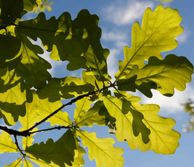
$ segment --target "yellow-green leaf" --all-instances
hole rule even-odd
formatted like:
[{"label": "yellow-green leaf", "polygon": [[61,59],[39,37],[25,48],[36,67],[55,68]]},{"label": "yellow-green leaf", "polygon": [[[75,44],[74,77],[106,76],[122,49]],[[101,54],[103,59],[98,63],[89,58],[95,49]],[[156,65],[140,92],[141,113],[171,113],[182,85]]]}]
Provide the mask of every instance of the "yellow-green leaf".
[{"label": "yellow-green leaf", "polygon": [[21,167],[22,163],[22,158],[19,158],[17,159],[10,164],[8,165],[3,166],[5,167]]},{"label": "yellow-green leaf", "polygon": [[[75,153],[74,160],[71,166],[74,167],[79,167],[84,166],[84,161],[83,157],[86,152],[81,146],[78,146],[77,150],[75,150]],[[67,164],[64,166],[69,167],[71,167]]]},{"label": "yellow-green leaf", "polygon": [[18,150],[16,145],[12,140],[11,136],[7,133],[3,131],[0,133],[0,153],[11,152],[17,152]]},{"label": "yellow-green leaf", "polygon": [[76,107],[77,107],[74,114],[74,119],[76,123],[76,125],[81,126],[91,126],[95,124],[104,125],[105,123],[105,115],[103,115],[105,111],[103,113],[103,103],[101,102],[97,102],[92,106],[91,107],[92,102],[90,101],[88,97],[86,97],[76,102]]},{"label": "yellow-green leaf", "polygon": [[169,51],[177,47],[176,37],[181,34],[183,30],[181,26],[180,25],[182,19],[177,10],[174,10],[170,8],[166,8],[162,6],[158,6],[153,12],[150,8],[147,8],[144,14],[141,27],[137,22],[133,24],[132,31],[131,48],[130,48],[126,46],[124,49],[124,61],[119,63],[119,70],[116,76],[117,79],[121,78],[125,78],[130,72],[133,65],[136,65],[140,67],[140,68],[144,66],[144,61],[148,59],[149,57],[154,56],[161,58],[161,52],[168,51]]},{"label": "yellow-green leaf", "polygon": [[76,122],[76,124],[78,124],[82,121],[83,121],[84,118],[86,114],[90,108],[92,103],[92,101],[90,101],[88,97],[84,97],[86,98],[83,98],[77,101],[76,104],[76,108],[74,114],[74,119]]},{"label": "yellow-green leaf", "polygon": [[16,70],[17,74],[21,76],[25,81],[25,85],[29,86],[27,87],[32,87],[39,88],[46,84],[46,81],[50,79],[51,77],[50,73],[47,70],[51,68],[51,64],[44,59],[42,58],[37,54],[42,54],[43,52],[42,48],[41,47],[37,45],[33,45],[29,39],[25,36],[19,32],[18,31],[19,35],[17,36],[19,36],[22,43],[22,52],[20,57],[20,61],[17,65]]},{"label": "yellow-green leaf", "polygon": [[89,159],[97,161],[96,162],[96,166],[99,167],[113,167],[111,166],[118,167],[122,167],[124,163],[123,156],[122,158],[123,151],[121,148],[117,148],[113,147],[114,141],[113,139],[109,138],[97,138],[95,133],[91,133],[84,131],[77,131],[77,134],[82,140],[83,145],[88,148]]},{"label": "yellow-green leaf", "polygon": [[[23,130],[27,129],[33,126],[33,125],[41,120],[56,110],[62,106],[62,103],[59,101],[53,102],[49,102],[48,99],[40,99],[37,94],[33,93],[33,101],[29,103],[26,103],[26,114],[25,116],[20,118],[20,122]],[[69,118],[67,113],[62,111],[59,111],[59,112],[49,119],[46,121],[51,123],[51,125],[60,125],[67,126],[72,123],[71,122]]]},{"label": "yellow-green leaf", "polygon": [[[175,131],[172,129],[175,123],[175,121],[171,119],[164,118],[158,115],[159,108],[157,105],[151,104],[141,105],[136,102],[131,102],[130,100],[132,109],[137,111],[143,115],[143,120],[142,118],[143,123],[150,131],[149,137],[149,141],[145,143],[142,139],[146,135],[142,132],[143,133],[137,133],[138,131],[136,133],[140,135],[136,136],[135,137],[134,132],[135,128],[139,128],[139,124],[137,124],[133,128],[132,123],[133,119],[139,119],[135,117],[137,116],[132,114],[129,107],[127,110],[127,108],[123,106],[123,99],[119,99],[114,97],[105,97],[104,96],[103,101],[110,115],[116,118],[116,126],[117,130],[116,132],[116,136],[119,141],[127,141],[129,145],[132,149],[134,149],[138,148],[143,151],[150,150],[152,150],[157,153],[167,154],[171,154],[174,153],[179,144],[178,145],[180,134]],[[127,98],[124,99],[127,100]]]},{"label": "yellow-green leaf", "polygon": [[27,153],[27,157],[30,158],[31,161],[40,167],[60,167],[58,165],[52,162],[50,163],[48,163],[40,159],[38,159],[31,154],[29,153]]},{"label": "yellow-green leaf", "polygon": [[[168,96],[172,96],[174,94],[174,90],[175,88],[180,91],[183,91],[186,87],[186,83],[190,82],[193,71],[193,65],[184,57],[178,57],[174,55],[168,55],[164,60],[160,60],[155,57],[151,57],[149,60],[147,65],[140,69],[136,67],[132,69],[131,73],[126,77],[130,79],[126,79],[118,80],[119,89],[126,90],[130,90],[133,84],[135,83],[134,87],[139,90],[147,96],[151,98],[152,94],[151,89],[155,89],[159,91],[163,94]],[[135,78],[134,82],[130,80],[135,77]],[[122,86],[125,84],[124,88]]]},{"label": "yellow-green leaf", "polygon": [[60,166],[61,167],[65,166],[64,164],[66,163],[71,166],[74,159],[75,152],[74,151],[76,148],[76,141],[74,137],[74,135],[69,129],[62,137],[55,142],[52,139],[48,139],[46,143],[41,142],[43,143],[37,144],[37,143],[27,148],[26,151],[34,156],[38,159],[41,159],[49,164],[50,163],[52,162]]}]

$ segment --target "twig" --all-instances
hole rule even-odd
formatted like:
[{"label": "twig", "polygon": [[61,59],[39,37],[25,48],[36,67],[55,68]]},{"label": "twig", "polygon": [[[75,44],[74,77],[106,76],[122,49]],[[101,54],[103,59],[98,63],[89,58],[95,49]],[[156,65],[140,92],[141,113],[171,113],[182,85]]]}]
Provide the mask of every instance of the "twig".
[{"label": "twig", "polygon": [[18,143],[17,136],[16,134],[12,135],[14,136],[15,142],[16,145],[18,149],[23,156],[24,158],[26,156],[25,152],[24,154],[20,147]]},{"label": "twig", "polygon": [[55,126],[57,127],[48,128],[35,131],[29,132],[30,136],[32,134],[41,132],[54,130],[67,129],[71,128],[71,126]]},{"label": "twig", "polygon": [[68,102],[69,103],[64,104],[56,110],[50,114],[46,117],[44,118],[40,121],[28,129],[21,132],[23,133],[27,133],[27,134],[36,127],[38,126],[47,120],[51,117],[56,114],[65,107],[71,105],[81,99],[85,97],[87,97],[91,95],[93,95],[99,92],[101,92],[111,87],[114,87],[114,84],[111,84],[111,85],[103,87],[102,89],[90,92],[87,93],[79,96],[75,98]]},{"label": "twig", "polygon": [[[83,94],[74,98],[68,102],[69,103],[64,104],[56,110],[52,112],[52,113],[47,116],[31,127],[23,131],[19,131],[12,129],[9,128],[5,126],[0,126],[0,130],[2,130],[10,134],[10,135],[14,135],[15,139],[17,139],[16,136],[22,136],[26,137],[31,135],[31,134],[40,132],[52,130],[57,129],[70,128],[73,126],[61,126],[50,128],[39,130],[31,132],[33,129],[43,123],[54,115],[56,114],[62,109],[67,106],[71,105],[81,99],[85,97],[88,97],[97,93],[99,93],[109,88],[114,87],[115,87],[115,83],[110,83],[110,85],[106,86],[105,86],[102,88],[101,89],[86,93],[87,94]],[[17,143],[17,140],[16,141]]]}]

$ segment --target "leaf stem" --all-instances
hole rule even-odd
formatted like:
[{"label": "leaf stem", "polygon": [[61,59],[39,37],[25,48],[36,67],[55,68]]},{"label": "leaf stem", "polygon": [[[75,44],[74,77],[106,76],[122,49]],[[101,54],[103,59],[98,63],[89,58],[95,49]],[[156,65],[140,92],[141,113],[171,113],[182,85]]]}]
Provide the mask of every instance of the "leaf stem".
[{"label": "leaf stem", "polygon": [[26,137],[31,135],[32,134],[40,132],[47,131],[51,130],[58,129],[72,128],[74,126],[59,126],[45,129],[34,131],[32,131],[33,129],[43,123],[54,115],[56,114],[65,107],[71,105],[81,99],[85,97],[88,97],[95,94],[103,92],[103,91],[116,86],[115,83],[111,83],[107,86],[104,86],[103,88],[89,92],[85,94],[83,94],[74,98],[65,104],[64,104],[60,107],[44,118],[35,124],[31,127],[27,129],[22,131],[18,131],[13,129],[11,129],[5,126],[1,126],[0,124],[0,130],[2,130],[14,136],[16,143],[17,146],[20,151],[22,153],[21,151],[23,150],[19,149],[19,146],[17,142],[17,136],[22,136]]},{"label": "leaf stem", "polygon": [[87,94],[83,94],[79,96],[78,96],[75,98],[69,101],[68,103],[64,104],[56,110],[44,118],[40,121],[38,122],[34,125],[28,129],[21,132],[26,133],[28,133],[36,127],[38,126],[50,118],[54,115],[56,114],[65,107],[71,105],[81,99],[85,97],[88,97],[97,93],[99,93],[111,87],[114,87],[114,84],[110,84],[109,86],[106,86],[100,89],[101,90],[96,90],[91,92],[85,93]]},{"label": "leaf stem", "polygon": [[18,143],[17,136],[16,134],[12,135],[14,136],[15,142],[16,145],[19,151],[22,155],[24,158],[26,156],[25,152],[24,154],[20,147]]},{"label": "leaf stem", "polygon": [[48,131],[55,130],[68,129],[72,127],[73,126],[55,126],[57,127],[48,128],[35,131],[29,132],[30,135],[36,133]]}]

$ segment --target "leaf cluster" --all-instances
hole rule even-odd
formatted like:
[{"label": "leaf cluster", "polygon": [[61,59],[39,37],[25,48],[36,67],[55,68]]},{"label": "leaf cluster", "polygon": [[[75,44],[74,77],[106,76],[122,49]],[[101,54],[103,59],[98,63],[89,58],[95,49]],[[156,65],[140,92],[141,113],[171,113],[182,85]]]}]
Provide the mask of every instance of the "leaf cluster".
[{"label": "leaf cluster", "polygon": [[[122,148],[114,147],[115,140],[111,138],[98,138],[95,132],[88,132],[85,127],[92,127],[96,125],[108,127],[110,133],[115,135],[118,142],[127,142],[130,148],[145,151],[150,150],[162,154],[170,154],[174,153],[179,144],[180,134],[172,128],[175,124],[174,119],[161,117],[158,113],[160,107],[155,104],[142,104],[140,98],[131,94],[138,90],[148,97],[152,96],[151,90],[155,89],[165,96],[172,96],[175,89],[183,91],[190,80],[194,66],[184,57],[171,54],[162,57],[162,52],[170,51],[177,47],[176,37],[182,33],[183,29],[180,25],[182,19],[177,10],[160,6],[153,11],[148,7],[144,14],[141,25],[137,22],[133,24],[131,38],[131,46],[124,46],[124,59],[119,62],[119,69],[113,81],[107,70],[107,58],[110,52],[101,45],[101,30],[98,25],[99,19],[97,15],[92,14],[87,10],[81,10],[74,20],[68,12],[62,13],[58,18],[54,17],[47,19],[43,12],[38,13],[37,17],[27,20],[23,20],[23,16],[34,9],[40,1],[22,0],[0,0],[1,11],[0,20],[0,53],[1,57],[0,66],[0,118],[6,123],[0,127],[0,152],[20,153],[17,159],[7,166],[32,166],[36,164],[40,166],[70,166],[79,167],[84,165],[83,157],[87,147],[89,159],[96,161],[96,166],[101,167],[120,167],[124,164]],[[66,70],[73,71],[77,70],[81,73],[80,77],[74,77],[67,75],[60,78],[53,77],[48,70],[53,68],[51,63],[46,60],[48,56],[55,61],[67,61]],[[62,136],[56,140],[51,137],[45,142],[37,143],[33,140],[37,133],[43,133],[53,130],[61,130]],[[65,106],[76,104],[71,118],[68,111],[64,111]],[[41,45],[33,41],[41,40]],[[43,54],[46,50],[50,55]],[[16,125],[16,129],[9,127]]]}]

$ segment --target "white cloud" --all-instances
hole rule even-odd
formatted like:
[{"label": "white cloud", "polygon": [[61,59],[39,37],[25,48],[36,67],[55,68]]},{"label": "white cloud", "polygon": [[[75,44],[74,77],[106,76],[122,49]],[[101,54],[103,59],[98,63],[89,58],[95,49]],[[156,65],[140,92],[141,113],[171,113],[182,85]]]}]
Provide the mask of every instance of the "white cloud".
[{"label": "white cloud", "polygon": [[114,78],[115,73],[118,71],[118,58],[120,51],[119,49],[110,49],[110,54],[107,61],[108,65],[108,71],[112,78]]},{"label": "white cloud", "polygon": [[190,32],[188,30],[184,30],[184,31],[181,35],[176,38],[179,43],[183,43],[187,42],[188,38],[189,38]]},{"label": "white cloud", "polygon": [[117,25],[125,25],[129,24],[137,19],[138,19],[143,15],[144,11],[147,7],[151,7],[151,9],[154,5],[153,2],[147,2],[137,1],[133,0],[133,1],[128,0],[128,2],[121,3],[123,4],[117,3],[114,2],[114,3],[106,9],[105,15],[109,21],[110,21]]},{"label": "white cloud", "polygon": [[102,39],[105,41],[117,42],[118,41],[125,41],[127,39],[127,35],[125,33],[118,31],[103,31],[102,34]]},{"label": "white cloud", "polygon": [[[66,75],[67,71],[66,69],[67,61],[54,61],[54,60],[50,58],[50,52],[46,51],[44,47],[43,48],[42,43],[40,39],[39,38],[35,41],[29,38],[31,42],[35,45],[36,45],[40,46],[43,50],[44,51],[43,54],[39,54],[39,56],[48,62],[52,65],[52,68],[47,70],[49,71],[48,72],[54,77],[61,77]],[[69,72],[69,74],[71,74],[73,76],[77,76],[78,74],[74,72]]]},{"label": "white cloud", "polygon": [[194,90],[194,86],[188,85],[187,84],[187,88],[184,92],[176,91],[175,92],[174,96],[170,97],[168,97],[161,95],[158,91],[154,90],[152,91],[153,93],[153,97],[151,98],[147,98],[143,97],[143,103],[151,103],[160,105],[161,109],[161,111],[167,114],[175,114],[175,113],[183,111],[184,109],[183,105],[189,98],[194,99],[194,95],[193,90]]}]

